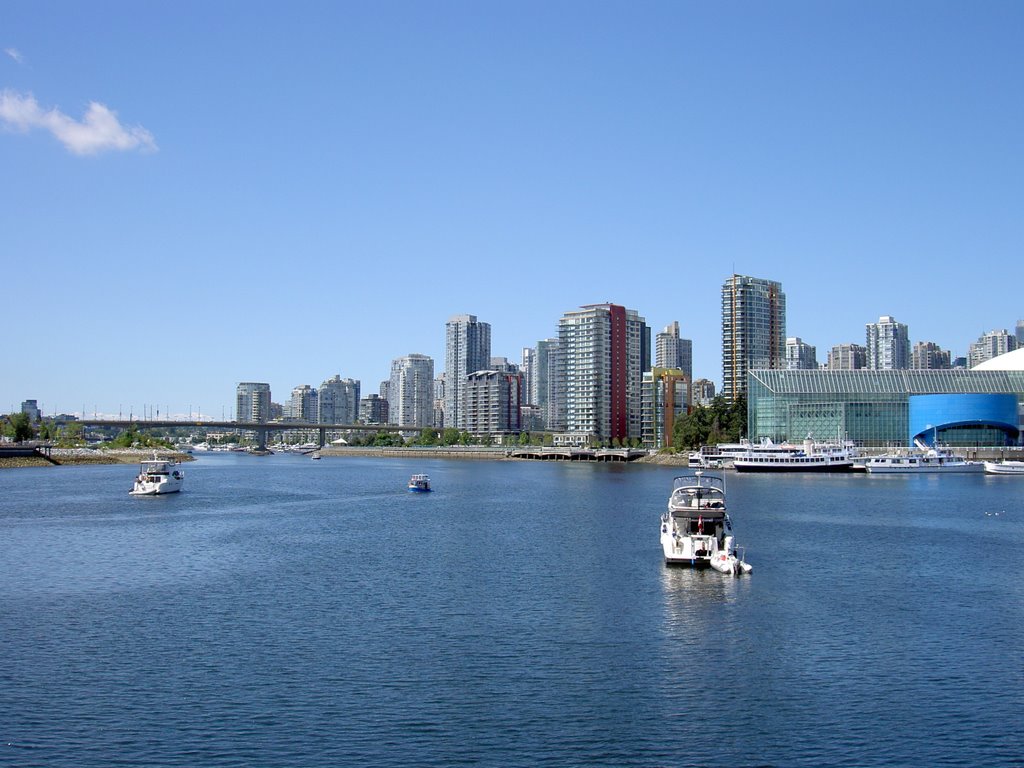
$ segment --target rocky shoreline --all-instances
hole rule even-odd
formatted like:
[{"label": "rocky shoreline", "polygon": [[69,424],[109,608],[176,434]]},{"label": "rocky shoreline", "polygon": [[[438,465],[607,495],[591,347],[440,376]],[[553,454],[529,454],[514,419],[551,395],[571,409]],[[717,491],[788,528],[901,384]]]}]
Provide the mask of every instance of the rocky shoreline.
[{"label": "rocky shoreline", "polygon": [[[102,449],[80,448],[53,448],[50,453],[50,461],[41,456],[0,457],[0,469],[8,468],[74,465],[107,464],[136,464],[153,456],[154,449]],[[193,457],[188,454],[172,450],[159,450],[155,452],[162,458],[168,457],[180,462],[193,461]]]}]

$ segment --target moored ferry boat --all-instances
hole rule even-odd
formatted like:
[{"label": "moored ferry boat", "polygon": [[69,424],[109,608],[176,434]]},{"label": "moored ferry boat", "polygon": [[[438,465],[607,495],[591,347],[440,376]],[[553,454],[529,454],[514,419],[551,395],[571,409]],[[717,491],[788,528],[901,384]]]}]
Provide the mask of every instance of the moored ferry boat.
[{"label": "moored ferry boat", "polygon": [[804,440],[802,449],[793,450],[790,445],[784,450],[771,452],[765,451],[750,451],[734,458],[733,465],[736,470],[742,472],[847,472],[853,470],[856,451],[851,443],[816,443],[809,437]]},{"label": "moored ferry boat", "polygon": [[129,493],[138,496],[160,495],[180,492],[183,483],[184,473],[173,459],[158,459],[155,453],[153,459],[142,461],[140,465],[140,470]]},{"label": "moored ferry boat", "polygon": [[660,537],[666,564],[702,568],[711,567],[723,573],[738,575],[751,572],[752,566],[745,562],[742,551],[735,547],[730,518],[726,511],[724,483],[721,477],[706,475],[699,471],[674,478],[667,511],[662,515]]},{"label": "moored ferry boat", "polygon": [[983,462],[969,461],[963,456],[938,448],[930,448],[918,442],[916,451],[890,453],[867,458],[864,462],[865,469],[870,473],[877,474],[912,473],[947,473],[980,472],[984,470]]},{"label": "moored ferry boat", "polygon": [[983,462],[984,471],[989,474],[1000,474],[1019,475],[1024,476],[1024,461],[1018,460],[1004,460],[1000,462],[987,461]]}]

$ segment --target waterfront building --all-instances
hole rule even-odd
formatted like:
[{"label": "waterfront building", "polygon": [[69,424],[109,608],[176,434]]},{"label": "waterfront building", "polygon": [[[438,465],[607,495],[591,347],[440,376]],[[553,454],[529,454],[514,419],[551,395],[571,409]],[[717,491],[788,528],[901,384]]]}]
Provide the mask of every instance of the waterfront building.
[{"label": "waterfront building", "polygon": [[916,439],[956,446],[1009,445],[1017,443],[1020,436],[1020,408],[1024,406],[1024,371],[895,369],[825,370],[751,370],[748,398],[748,435],[751,440],[801,441],[809,434],[818,440],[845,437],[865,446],[911,446]]},{"label": "waterfront building", "polygon": [[537,379],[536,348],[530,347],[525,347],[522,349],[520,369],[523,380],[523,388],[521,402],[521,406],[526,405],[537,405]]},{"label": "waterfront building", "polygon": [[317,389],[313,388],[307,384],[293,388],[290,398],[284,409],[283,418],[310,423],[316,422],[318,418],[318,404],[319,398]]},{"label": "waterfront building", "polygon": [[433,394],[434,402],[434,419],[433,424],[437,429],[442,429],[446,426],[444,410],[445,384],[446,379],[444,371],[440,375],[435,378]]},{"label": "waterfront building", "polygon": [[540,429],[564,431],[565,425],[564,408],[565,404],[564,395],[565,390],[564,369],[558,338],[548,338],[537,342],[536,350],[534,395],[536,399],[535,404],[540,410]]},{"label": "waterfront building", "polygon": [[799,337],[788,337],[786,340],[786,363],[785,367],[788,369],[817,369],[818,367],[816,356],[816,347],[806,343]]},{"label": "waterfront building", "polygon": [[242,422],[265,423],[271,419],[271,392],[269,383],[249,382],[242,382],[237,385],[236,392],[236,421]]},{"label": "waterfront building", "polygon": [[1017,348],[1016,336],[1009,334],[1006,329],[990,331],[984,334],[976,341],[970,345],[968,353],[968,363],[970,368],[974,368],[987,360],[1000,356]]},{"label": "waterfront building", "polygon": [[521,404],[520,409],[521,432],[539,432],[544,430],[544,422],[540,406],[535,405]]},{"label": "waterfront building", "polygon": [[461,314],[452,316],[446,323],[446,350],[445,371],[446,379],[444,412],[446,426],[462,430],[466,428],[462,410],[466,377],[470,372],[488,369],[491,353],[491,324],[479,321],[475,315]]},{"label": "waterfront building", "polygon": [[859,370],[867,368],[867,348],[857,344],[850,343],[837,345],[830,350],[827,360],[827,368],[831,370]]},{"label": "waterfront building", "polygon": [[967,356],[960,356],[955,358],[951,362],[951,368],[956,369],[965,369],[968,367],[967,362]]},{"label": "waterfront building", "polygon": [[785,367],[785,351],[786,300],[780,282],[734,274],[722,286],[722,322],[723,396],[734,401],[746,393],[747,372],[752,369],[775,369]]},{"label": "waterfront building", "polygon": [[880,316],[878,323],[866,323],[867,368],[879,370],[900,370],[910,368],[911,357],[908,325],[897,322],[893,316]]},{"label": "waterfront building", "polygon": [[521,386],[521,375],[517,372],[493,370],[482,370],[467,375],[465,383],[465,394],[464,398],[466,431],[474,435],[491,437],[519,432],[521,428],[519,393]]},{"label": "waterfront building", "polygon": [[383,425],[388,423],[388,401],[377,394],[370,393],[367,397],[360,400],[359,421],[364,424],[371,425]]},{"label": "waterfront building", "polygon": [[1015,329],[1015,335],[1017,346],[1017,348],[1024,348],[1024,318],[1017,321]]},{"label": "waterfront building", "polygon": [[[414,353],[392,360],[390,383],[388,387],[389,422],[398,426],[420,427],[433,426],[434,409],[433,404],[434,360],[428,356]],[[446,375],[446,391],[450,382]]]},{"label": "waterfront building", "polygon": [[671,445],[675,421],[690,410],[690,389],[689,380],[685,372],[678,368],[664,368],[656,366],[643,374],[641,401],[641,444],[648,449],[660,449]]},{"label": "waterfront building", "polygon": [[915,343],[912,353],[912,368],[919,369],[939,370],[951,368],[950,352],[942,349],[934,342],[922,342]]},{"label": "waterfront building", "polygon": [[559,337],[560,361],[564,393],[565,431],[589,435],[599,441],[625,440],[641,436],[641,389],[644,363],[650,360],[649,331],[643,318],[634,310],[610,303],[583,306],[577,310],[568,312],[559,320]]},{"label": "waterfront building", "polygon": [[694,381],[691,386],[691,404],[696,405],[709,406],[717,394],[714,382],[705,378],[701,378]]},{"label": "waterfront building", "polygon": [[319,405],[317,422],[325,424],[354,424],[358,421],[361,383],[350,378],[341,378],[339,374],[321,383],[319,391]]},{"label": "waterfront building", "polygon": [[28,417],[31,423],[36,424],[41,421],[41,413],[36,399],[27,399],[21,403],[21,413],[26,414]]},{"label": "waterfront building", "polygon": [[680,338],[679,321],[673,321],[655,336],[656,342],[655,367],[668,369],[673,368],[682,370],[686,376],[688,380],[692,380],[692,340]]}]

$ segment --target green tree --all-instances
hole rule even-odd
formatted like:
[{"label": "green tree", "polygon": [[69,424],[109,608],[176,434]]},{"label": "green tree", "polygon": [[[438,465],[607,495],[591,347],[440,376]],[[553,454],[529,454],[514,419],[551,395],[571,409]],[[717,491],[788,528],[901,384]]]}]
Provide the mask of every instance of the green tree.
[{"label": "green tree", "polygon": [[27,413],[18,412],[8,416],[4,430],[4,434],[18,442],[32,439],[36,432]]},{"label": "green tree", "polygon": [[440,437],[440,433],[433,429],[422,429],[419,435],[415,442],[418,445],[429,446],[433,446],[437,444]]}]

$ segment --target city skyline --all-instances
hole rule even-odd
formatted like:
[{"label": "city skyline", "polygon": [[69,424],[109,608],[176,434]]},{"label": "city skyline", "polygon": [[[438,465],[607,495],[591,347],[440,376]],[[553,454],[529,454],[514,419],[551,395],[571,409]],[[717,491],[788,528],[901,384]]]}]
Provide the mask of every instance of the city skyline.
[{"label": "city skyline", "polygon": [[[444,365],[444,323],[453,313],[474,313],[492,325],[491,353],[518,361],[521,349],[556,335],[559,316],[575,307],[606,301],[637,309],[654,330],[678,320],[682,337],[693,340],[693,376],[721,383],[720,285],[732,273],[777,280],[787,293],[787,333],[817,348],[820,361],[839,343],[864,344],[864,326],[888,314],[909,327],[911,343],[932,342],[960,357],[987,331],[1013,328],[1020,315],[1012,290],[1021,283],[1024,158],[1019,151],[1024,56],[1014,33],[1024,19],[1019,5],[776,4],[735,8],[670,3],[453,6],[315,4],[292,17],[266,5],[145,7],[112,1],[98,9],[61,3],[8,5],[0,14],[0,158],[8,183],[0,189],[1,252],[14,283],[0,409],[36,398],[46,413],[202,412],[213,418],[232,408],[237,382],[268,382],[278,403],[294,388],[340,374],[373,392],[395,358],[419,352]],[[146,357],[141,350],[156,333],[170,353]]]}]

